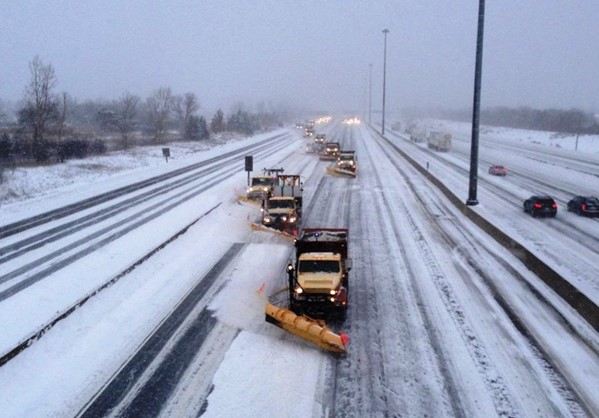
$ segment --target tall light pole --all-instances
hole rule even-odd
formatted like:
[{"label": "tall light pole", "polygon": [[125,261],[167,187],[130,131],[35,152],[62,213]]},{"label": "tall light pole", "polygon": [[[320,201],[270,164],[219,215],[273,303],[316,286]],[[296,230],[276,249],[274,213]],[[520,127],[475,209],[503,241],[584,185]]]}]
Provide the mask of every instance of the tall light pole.
[{"label": "tall light pole", "polygon": [[470,206],[478,205],[477,192],[478,162],[479,138],[480,100],[480,96],[482,72],[483,40],[484,26],[484,20],[485,0],[479,0],[479,10],[475,71],[475,77],[472,124],[471,153],[470,167],[469,194],[466,204]]},{"label": "tall light pole", "polygon": [[381,135],[384,135],[385,131],[385,100],[386,78],[386,55],[387,39],[387,35],[389,32],[388,28],[382,31],[384,35],[384,61],[383,84],[383,91],[382,114],[382,130]]},{"label": "tall light pole", "polygon": [[368,121],[369,125],[371,125],[372,105],[372,64],[369,64],[370,70],[369,92],[369,117]]},{"label": "tall light pole", "polygon": [[366,108],[367,94],[367,90],[366,77],[364,77],[364,83],[363,102],[363,106],[362,121],[365,121],[366,119]]}]

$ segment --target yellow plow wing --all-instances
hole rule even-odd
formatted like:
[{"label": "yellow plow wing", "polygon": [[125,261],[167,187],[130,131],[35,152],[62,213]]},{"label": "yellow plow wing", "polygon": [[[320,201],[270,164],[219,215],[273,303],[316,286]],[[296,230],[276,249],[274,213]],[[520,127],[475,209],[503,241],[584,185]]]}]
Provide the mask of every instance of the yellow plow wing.
[{"label": "yellow plow wing", "polygon": [[275,325],[299,337],[312,342],[325,350],[340,354],[345,354],[349,339],[344,333],[334,334],[324,323],[324,321],[317,321],[304,316],[299,316],[287,309],[277,307],[277,306],[267,303],[265,310],[266,316],[266,321]]},{"label": "yellow plow wing", "polygon": [[260,206],[262,201],[259,199],[251,199],[243,195],[238,195],[237,198],[238,202],[247,203],[257,206]]},{"label": "yellow plow wing", "polygon": [[345,176],[356,177],[356,172],[352,172],[354,171],[340,169],[334,166],[328,166],[327,168],[326,166],[327,172],[328,174],[340,176]]},{"label": "yellow plow wing", "polygon": [[252,230],[268,232],[273,234],[278,235],[293,241],[296,237],[294,235],[287,232],[265,226],[261,224],[253,223],[251,223],[250,227]]}]

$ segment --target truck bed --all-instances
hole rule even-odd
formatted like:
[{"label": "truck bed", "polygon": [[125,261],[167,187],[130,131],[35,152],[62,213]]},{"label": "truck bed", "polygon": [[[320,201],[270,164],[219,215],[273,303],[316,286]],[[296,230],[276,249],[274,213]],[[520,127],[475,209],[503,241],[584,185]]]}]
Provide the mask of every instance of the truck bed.
[{"label": "truck bed", "polygon": [[296,252],[298,256],[301,254],[308,252],[329,252],[341,254],[342,258],[347,258],[348,240],[348,228],[304,228],[301,235],[295,242]]}]

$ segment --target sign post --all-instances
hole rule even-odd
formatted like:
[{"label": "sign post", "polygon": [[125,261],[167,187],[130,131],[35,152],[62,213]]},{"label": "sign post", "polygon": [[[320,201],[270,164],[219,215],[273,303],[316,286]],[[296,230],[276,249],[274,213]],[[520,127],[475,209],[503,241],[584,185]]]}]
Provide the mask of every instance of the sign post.
[{"label": "sign post", "polygon": [[167,163],[168,163],[168,159],[170,156],[170,148],[162,148],[163,157],[165,157]]},{"label": "sign post", "polygon": [[250,186],[250,172],[253,171],[253,156],[245,156],[245,170],[247,173],[247,185]]}]

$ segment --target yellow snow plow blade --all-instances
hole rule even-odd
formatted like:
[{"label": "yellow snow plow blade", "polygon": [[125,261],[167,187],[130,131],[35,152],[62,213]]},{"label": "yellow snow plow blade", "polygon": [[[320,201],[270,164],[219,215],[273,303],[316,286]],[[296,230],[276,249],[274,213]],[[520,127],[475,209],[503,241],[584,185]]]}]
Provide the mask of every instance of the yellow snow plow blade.
[{"label": "yellow snow plow blade", "polygon": [[343,333],[335,334],[325,325],[323,321],[317,321],[304,316],[299,316],[287,309],[277,307],[277,306],[267,303],[265,310],[266,316],[266,321],[306,340],[313,342],[321,348],[339,354],[345,354],[349,338]]},{"label": "yellow snow plow blade", "polygon": [[330,167],[326,167],[327,171],[328,174],[335,175],[343,175],[347,176],[356,177],[356,172],[354,172],[349,170],[337,169],[339,168],[332,166],[334,167],[328,166]]},{"label": "yellow snow plow blade", "polygon": [[239,195],[238,194],[237,199],[240,202],[249,203],[253,205],[259,206],[261,204],[261,200],[257,199],[251,199],[243,195]]},{"label": "yellow snow plow blade", "polygon": [[272,228],[259,224],[255,223],[251,223],[250,227],[251,227],[252,230],[268,232],[273,234],[282,236],[283,237],[293,241],[296,237],[292,234],[285,231],[280,230]]}]

